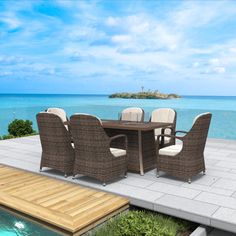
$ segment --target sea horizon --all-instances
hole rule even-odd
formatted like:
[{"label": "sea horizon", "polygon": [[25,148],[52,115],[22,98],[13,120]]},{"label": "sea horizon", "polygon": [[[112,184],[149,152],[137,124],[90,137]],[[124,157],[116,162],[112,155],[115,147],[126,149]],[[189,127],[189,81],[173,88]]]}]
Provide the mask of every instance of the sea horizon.
[{"label": "sea horizon", "polygon": [[67,113],[68,117],[75,113],[87,113],[98,116],[102,119],[118,119],[120,113],[124,108],[131,107],[140,107],[144,109],[145,113],[145,120],[148,121],[153,110],[158,108],[169,107],[175,109],[177,112],[177,130],[190,130],[194,117],[201,113],[207,112],[211,112],[213,115],[212,121],[209,133],[209,138],[236,139],[236,135],[234,131],[236,128],[236,104],[236,96],[186,95],[179,99],[133,99],[111,98],[108,97],[109,94],[56,94],[14,93],[5,93],[0,95],[0,135],[4,135],[7,134],[7,128],[9,123],[15,119],[28,119],[32,121],[34,129],[37,130],[36,118],[36,114],[50,107],[59,107],[64,109]]},{"label": "sea horizon", "polygon": [[[77,95],[86,96],[108,96],[112,94],[114,93],[112,93],[79,93],[0,93],[0,97],[2,95],[72,95],[79,96]],[[236,97],[236,95],[211,95],[191,94],[177,94],[180,95],[182,99],[182,97],[217,97]],[[116,93],[122,93],[121,91],[119,92]],[[125,93],[127,92],[125,91],[124,91]],[[127,93],[129,93],[128,91]],[[130,93],[132,93],[131,91]],[[155,100],[154,98],[153,100]]]}]

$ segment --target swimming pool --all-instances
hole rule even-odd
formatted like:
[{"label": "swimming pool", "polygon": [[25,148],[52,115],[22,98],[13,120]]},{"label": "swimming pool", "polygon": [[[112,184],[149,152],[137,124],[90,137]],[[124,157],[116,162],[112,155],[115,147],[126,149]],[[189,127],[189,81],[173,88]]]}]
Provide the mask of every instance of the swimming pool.
[{"label": "swimming pool", "polygon": [[51,230],[47,228],[42,226],[41,224],[36,224],[38,223],[25,219],[24,217],[20,217],[19,215],[7,210],[0,208],[0,236],[62,236],[63,234],[58,233]]}]

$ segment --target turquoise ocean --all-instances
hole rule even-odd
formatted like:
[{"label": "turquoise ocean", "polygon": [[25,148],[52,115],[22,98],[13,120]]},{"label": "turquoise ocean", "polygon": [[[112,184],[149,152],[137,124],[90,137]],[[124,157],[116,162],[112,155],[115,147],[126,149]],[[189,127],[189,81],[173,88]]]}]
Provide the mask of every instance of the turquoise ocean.
[{"label": "turquoise ocean", "polygon": [[143,99],[111,99],[106,95],[67,95],[15,94],[0,94],[0,135],[7,134],[7,125],[14,119],[28,119],[33,121],[34,128],[37,130],[37,126],[35,117],[37,113],[44,110],[49,107],[61,107],[67,112],[68,116],[72,115],[74,113],[87,113],[96,115],[104,119],[118,119],[119,112],[125,108],[132,106],[144,108],[146,114],[144,119],[148,120],[153,109],[167,107],[176,109],[177,113],[177,130],[187,130],[191,127],[194,117],[200,113],[207,112],[213,112],[213,117],[209,133],[209,137],[213,138],[236,139],[236,97],[208,96],[184,96],[180,99],[163,100]]}]

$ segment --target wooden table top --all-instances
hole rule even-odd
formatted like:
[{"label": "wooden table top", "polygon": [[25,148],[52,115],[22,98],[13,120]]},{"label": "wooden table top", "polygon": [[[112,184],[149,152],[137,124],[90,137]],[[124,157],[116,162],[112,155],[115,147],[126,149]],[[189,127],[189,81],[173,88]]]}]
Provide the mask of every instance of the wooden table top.
[{"label": "wooden table top", "polygon": [[156,122],[139,122],[129,121],[111,120],[102,120],[103,129],[104,128],[114,129],[131,130],[135,130],[146,131],[153,130],[157,128],[163,128],[168,127],[173,125],[172,123]]}]

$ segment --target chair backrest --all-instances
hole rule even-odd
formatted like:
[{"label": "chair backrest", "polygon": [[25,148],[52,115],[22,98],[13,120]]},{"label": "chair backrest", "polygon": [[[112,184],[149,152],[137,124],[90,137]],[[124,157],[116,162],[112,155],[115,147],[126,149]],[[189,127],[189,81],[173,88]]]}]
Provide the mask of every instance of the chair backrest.
[{"label": "chair backrest", "polygon": [[41,112],[36,115],[42,148],[44,152],[57,155],[65,155],[65,152],[69,151],[69,152],[73,150],[73,148],[71,144],[71,136],[70,134],[64,125],[61,119],[58,115],[51,113],[45,112]]},{"label": "chair backrest", "polygon": [[131,108],[127,108],[122,111],[121,114],[120,120],[127,121],[143,122],[144,120],[144,111],[143,109],[134,107],[129,107]]},{"label": "chair backrest", "polygon": [[[151,116],[150,121],[153,122],[160,122],[171,123],[173,124],[173,128],[175,131],[176,121],[177,114],[175,110],[170,108],[159,108],[161,109],[157,109],[153,110]],[[160,135],[161,133],[161,129],[155,129],[155,135]],[[167,129],[165,133],[166,134],[171,134],[171,130],[169,129]]]},{"label": "chair backrest", "polygon": [[57,115],[61,118],[63,122],[66,122],[67,121],[67,117],[66,113],[63,109],[59,108],[49,108],[46,110],[48,113],[52,113]]},{"label": "chair backrest", "polygon": [[77,157],[80,158],[91,158],[95,159],[99,157],[100,158],[105,158],[106,154],[110,153],[110,149],[109,138],[106,133],[103,127],[102,128],[102,123],[100,119],[94,116],[86,114],[76,114],[71,116],[70,121],[71,127],[71,131],[75,147],[75,152]]},{"label": "chair backrest", "polygon": [[183,150],[187,150],[192,152],[193,153],[197,153],[202,155],[204,151],[209,129],[212,116],[212,114],[210,113],[204,113],[199,115],[194,119],[194,121],[193,126],[184,138],[183,146]]}]

